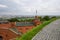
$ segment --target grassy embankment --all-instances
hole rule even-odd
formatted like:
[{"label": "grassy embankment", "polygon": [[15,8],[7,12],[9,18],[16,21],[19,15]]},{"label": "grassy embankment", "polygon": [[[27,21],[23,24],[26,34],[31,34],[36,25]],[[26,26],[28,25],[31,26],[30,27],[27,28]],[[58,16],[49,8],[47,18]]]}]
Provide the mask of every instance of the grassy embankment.
[{"label": "grassy embankment", "polygon": [[52,19],[43,23],[44,24],[39,25],[26,33],[19,38],[16,38],[16,40],[31,40],[41,29],[53,21],[57,19],[55,18],[53,19]]}]

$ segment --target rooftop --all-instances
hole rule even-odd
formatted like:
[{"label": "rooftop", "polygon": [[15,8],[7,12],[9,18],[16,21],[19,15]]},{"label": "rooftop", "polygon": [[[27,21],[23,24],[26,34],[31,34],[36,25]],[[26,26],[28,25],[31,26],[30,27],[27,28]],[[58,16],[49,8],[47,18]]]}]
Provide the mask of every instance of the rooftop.
[{"label": "rooftop", "polygon": [[34,24],[34,22],[16,22],[16,26],[33,26]]}]

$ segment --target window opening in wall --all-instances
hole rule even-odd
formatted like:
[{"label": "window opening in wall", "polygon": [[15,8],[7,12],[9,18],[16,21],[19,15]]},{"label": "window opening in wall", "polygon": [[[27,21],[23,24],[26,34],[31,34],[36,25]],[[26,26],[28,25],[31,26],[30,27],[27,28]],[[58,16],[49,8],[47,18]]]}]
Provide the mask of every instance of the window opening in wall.
[{"label": "window opening in wall", "polygon": [[0,40],[3,40],[3,38],[4,37],[0,36]]}]

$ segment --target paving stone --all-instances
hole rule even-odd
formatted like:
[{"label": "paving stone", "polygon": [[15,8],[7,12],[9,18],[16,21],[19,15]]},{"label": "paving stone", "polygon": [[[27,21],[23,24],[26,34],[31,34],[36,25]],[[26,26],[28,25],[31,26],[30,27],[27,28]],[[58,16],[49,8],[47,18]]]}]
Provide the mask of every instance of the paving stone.
[{"label": "paving stone", "polygon": [[60,19],[57,20],[51,23],[45,27],[32,38],[32,40],[60,40]]}]

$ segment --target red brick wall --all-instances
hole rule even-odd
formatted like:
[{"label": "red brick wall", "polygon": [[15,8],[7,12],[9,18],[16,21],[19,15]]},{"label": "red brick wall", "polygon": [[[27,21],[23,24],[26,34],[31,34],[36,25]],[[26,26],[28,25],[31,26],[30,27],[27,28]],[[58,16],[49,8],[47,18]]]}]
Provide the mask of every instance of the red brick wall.
[{"label": "red brick wall", "polygon": [[15,27],[16,26],[16,22],[10,22],[11,27]]},{"label": "red brick wall", "polygon": [[25,26],[23,27],[19,26],[17,27],[18,29],[21,33],[25,33],[30,30],[34,27],[36,26]]},{"label": "red brick wall", "polygon": [[10,22],[7,24],[0,24],[0,29],[1,27],[4,28],[16,27],[15,22]]},{"label": "red brick wall", "polygon": [[10,39],[18,37],[19,35],[16,34],[9,30],[5,29],[0,29],[0,36],[4,37],[3,38],[3,40],[10,40]]},{"label": "red brick wall", "polygon": [[[35,27],[34,25],[32,26],[26,26],[20,27],[22,26],[16,27],[15,23],[16,22],[11,22],[7,24],[0,24],[0,28],[2,27],[3,28],[3,27],[6,28],[15,27],[17,28],[19,32],[24,33],[25,33]],[[18,36],[20,35],[18,35],[13,32],[9,30],[5,29],[0,29],[0,35],[1,36],[3,37],[3,40],[7,40],[17,37]],[[40,23],[38,20],[37,22],[35,22],[36,25]]]},{"label": "red brick wall", "polygon": [[38,20],[34,20],[32,21],[36,24],[34,25],[38,25],[42,23]]},{"label": "red brick wall", "polygon": [[8,28],[12,26],[9,24],[0,24],[0,27],[4,27]]}]

